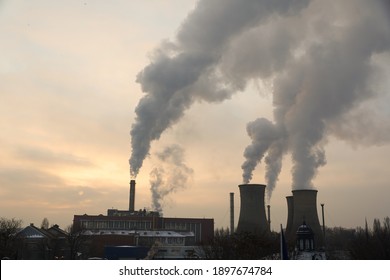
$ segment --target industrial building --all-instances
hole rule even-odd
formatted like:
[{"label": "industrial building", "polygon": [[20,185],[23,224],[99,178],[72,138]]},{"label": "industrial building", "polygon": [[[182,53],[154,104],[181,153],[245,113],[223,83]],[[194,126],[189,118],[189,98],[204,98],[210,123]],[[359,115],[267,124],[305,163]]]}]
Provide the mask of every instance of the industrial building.
[{"label": "industrial building", "polygon": [[214,237],[214,219],[200,218],[174,218],[149,215],[148,216],[147,211],[145,216],[138,216],[138,214],[125,216],[93,215],[74,215],[73,224],[75,231],[89,231],[93,232],[104,231],[131,231],[135,232],[152,231],[173,231],[181,233],[184,232],[192,232],[194,235],[194,244],[206,244]]},{"label": "industrial building", "polygon": [[[103,254],[105,246],[115,251],[113,247],[128,246],[141,246],[150,248],[159,243],[159,249],[153,248],[157,252],[154,256],[161,255],[170,251],[174,252],[185,251],[185,246],[196,246],[202,244],[208,244],[214,238],[214,220],[203,218],[181,218],[163,217],[158,211],[149,211],[145,209],[135,210],[135,180],[130,181],[129,210],[107,209],[107,215],[74,215],[73,226],[75,231],[83,232],[92,239],[99,254]],[[286,241],[290,248],[295,248],[295,256],[324,256],[324,239],[323,230],[318,219],[317,204],[317,190],[302,189],[292,191],[292,195],[286,197],[288,211],[285,232]],[[240,210],[236,231],[234,227],[234,193],[230,193],[231,218],[230,222],[231,232],[243,233],[245,232],[260,236],[266,236],[270,234],[270,205],[266,213],[265,196],[266,185],[260,184],[242,184],[238,186],[240,194]],[[183,250],[178,250],[179,246]]]},{"label": "industrial building", "polygon": [[73,226],[75,231],[87,230],[91,231],[108,230],[122,230],[145,231],[163,231],[165,230],[179,232],[192,232],[194,235],[194,244],[208,243],[213,238],[214,234],[214,219],[208,218],[178,218],[162,217],[158,211],[148,211],[145,209],[136,211],[134,206],[135,202],[135,180],[131,180],[130,185],[129,210],[107,209],[107,215],[86,215],[74,215]]},{"label": "industrial building", "polygon": [[[104,255],[104,247],[111,246],[111,251],[113,246],[139,246],[150,247],[154,244],[160,244],[160,248],[164,245],[165,249],[157,250],[158,256],[165,255],[161,252],[177,252],[186,251],[184,247],[207,244],[214,238],[214,219],[210,218],[188,218],[184,217],[180,218],[166,217],[161,216],[159,212],[155,211],[149,211],[145,209],[135,210],[135,180],[130,180],[129,210],[107,209],[107,215],[74,215],[73,224],[73,228],[75,232],[80,232],[91,240],[89,243],[93,245],[94,249],[95,255],[100,256]],[[176,248],[171,250],[172,245]],[[183,247],[181,251],[177,249]],[[193,251],[193,249],[187,251]]]}]

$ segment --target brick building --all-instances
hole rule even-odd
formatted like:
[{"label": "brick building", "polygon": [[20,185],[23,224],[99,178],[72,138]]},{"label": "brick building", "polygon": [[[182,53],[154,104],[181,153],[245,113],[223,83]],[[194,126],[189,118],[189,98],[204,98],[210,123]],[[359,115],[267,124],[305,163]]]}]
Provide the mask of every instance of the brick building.
[{"label": "brick building", "polygon": [[214,237],[214,219],[208,218],[172,218],[159,216],[157,212],[139,211],[120,211],[113,209],[109,209],[107,215],[74,215],[73,225],[74,231],[101,231],[105,230],[126,231],[171,231],[180,233],[191,232],[194,234],[194,244],[207,244]]}]

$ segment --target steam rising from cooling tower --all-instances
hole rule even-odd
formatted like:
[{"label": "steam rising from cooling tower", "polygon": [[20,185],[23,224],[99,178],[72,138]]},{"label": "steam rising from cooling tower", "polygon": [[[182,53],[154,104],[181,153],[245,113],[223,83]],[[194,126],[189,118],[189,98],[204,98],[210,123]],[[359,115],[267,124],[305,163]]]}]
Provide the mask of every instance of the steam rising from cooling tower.
[{"label": "steam rising from cooling tower", "polygon": [[189,180],[193,173],[193,170],[185,165],[184,160],[184,151],[179,145],[174,145],[167,147],[161,152],[156,154],[159,161],[158,166],[153,169],[150,174],[150,180],[152,196],[152,208],[156,211],[162,212],[163,202],[166,196],[188,186]]},{"label": "steam rising from cooling tower", "polygon": [[[302,13],[301,17],[275,19],[272,24],[254,29],[242,37],[235,50],[243,49],[241,56],[234,58],[230,68],[242,67],[243,56],[260,57],[251,67],[244,68],[252,75],[256,73],[261,77],[270,80],[272,87],[274,110],[274,121],[270,122],[262,118],[248,124],[247,130],[252,142],[245,150],[244,155],[246,160],[242,166],[244,182],[250,182],[254,168],[265,156],[266,170],[266,183],[269,196],[276,184],[281,168],[283,156],[287,153],[291,154],[293,163],[292,172],[292,189],[313,189],[313,179],[316,175],[318,168],[326,163],[324,146],[330,133],[345,139],[349,136],[338,132],[345,126],[357,132],[360,126],[346,118],[356,107],[375,95],[373,88],[373,73],[377,74],[379,70],[376,57],[389,57],[390,39],[390,31],[382,24],[389,24],[387,15],[383,11],[382,1],[376,1],[371,5],[363,1],[338,3],[337,1],[312,1]],[[277,61],[269,61],[260,54],[266,50],[271,55],[267,56]],[[260,42],[255,35],[260,35],[265,42]],[[383,124],[379,129],[384,130]]]},{"label": "steam rising from cooling tower", "polygon": [[274,117],[272,121],[260,118],[248,124],[247,130],[252,142],[245,150],[245,161],[243,165],[243,181],[248,184],[257,165],[264,157],[268,197],[272,192],[281,170],[283,157],[288,153],[292,155],[292,188],[311,189],[318,169],[326,163],[324,147],[330,135],[356,143],[371,144],[388,142],[390,138],[387,110],[373,102],[369,107],[361,106],[374,97],[381,97],[386,91],[379,86],[385,79],[381,79],[383,61],[390,62],[389,4],[384,0],[365,1],[361,0],[332,1],[310,0],[283,1],[253,0],[201,0],[181,26],[174,40],[166,41],[157,48],[151,62],[136,76],[145,94],[136,108],[136,118],[131,130],[132,153],[129,160],[132,177],[136,177],[154,140],[158,140],[164,131],[179,121],[186,111],[194,102],[201,101],[218,103],[231,97],[233,93],[244,90],[250,81],[264,82],[273,98]]}]

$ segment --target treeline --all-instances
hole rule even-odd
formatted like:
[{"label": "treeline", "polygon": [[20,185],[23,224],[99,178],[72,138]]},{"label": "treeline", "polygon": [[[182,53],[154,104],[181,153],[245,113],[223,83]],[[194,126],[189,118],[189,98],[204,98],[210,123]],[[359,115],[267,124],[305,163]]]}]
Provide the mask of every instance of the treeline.
[{"label": "treeline", "polygon": [[230,234],[229,229],[225,229],[216,229],[212,242],[206,246],[203,247],[207,259],[238,260],[261,259],[268,258],[276,254],[280,251],[279,246],[279,234],[274,232],[262,235],[255,235],[247,232]]},{"label": "treeline", "polygon": [[385,217],[382,222],[378,219],[374,219],[372,227],[368,226],[367,221],[364,228],[360,227],[353,229],[347,229],[339,227],[326,229],[326,250],[330,259],[344,259],[342,258],[361,260],[379,260],[390,259],[390,217]]},{"label": "treeline", "polygon": [[6,257],[8,257],[13,254],[14,250],[13,243],[12,244],[13,238],[13,237],[21,228],[22,224],[22,220],[14,218],[10,219],[0,217],[0,259],[2,259]]},{"label": "treeline", "polygon": [[[359,227],[355,229],[349,229],[340,227],[326,228],[325,237],[325,248],[327,259],[345,259],[368,260],[386,260],[390,259],[390,218],[386,217],[381,221],[375,218],[371,227],[366,223],[365,227]],[[272,232],[268,234],[259,236],[246,233],[235,233],[231,235],[228,229],[216,229],[212,242],[203,248],[208,259],[222,259],[226,260],[231,259],[279,259],[278,255],[280,251],[280,236],[278,232]],[[0,258],[14,256],[15,246],[14,236],[21,230],[22,221],[17,219],[12,219],[0,218]],[[88,243],[78,233],[75,233],[70,226],[67,230],[67,242],[72,259],[77,258],[76,253],[82,249],[80,248]],[[47,228],[48,221],[44,220],[40,228]]]},{"label": "treeline", "polygon": [[[340,227],[326,228],[325,237],[325,251],[328,259],[335,260],[343,259],[362,260],[386,260],[390,259],[390,217],[385,217],[382,222],[378,219],[374,219],[373,225],[371,227],[366,224],[365,228],[359,227],[355,229],[351,229]],[[228,229],[217,229],[211,245],[205,246],[206,257],[210,259],[268,259],[279,258],[280,248],[280,235],[276,232],[267,235],[257,236],[246,233],[239,234],[235,233],[231,236]]]},{"label": "treeline", "polygon": [[368,228],[367,223],[364,229],[359,227],[356,231],[349,248],[352,259],[356,259],[377,260],[390,259],[390,218],[386,217],[381,224],[380,219],[374,219],[373,225],[372,229]]}]

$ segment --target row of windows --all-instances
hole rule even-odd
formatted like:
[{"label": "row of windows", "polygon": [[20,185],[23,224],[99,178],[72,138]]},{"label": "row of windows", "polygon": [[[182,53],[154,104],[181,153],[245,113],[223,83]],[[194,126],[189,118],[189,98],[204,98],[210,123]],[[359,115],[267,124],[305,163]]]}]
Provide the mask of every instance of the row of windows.
[{"label": "row of windows", "polygon": [[141,239],[140,237],[140,242],[145,242],[147,241],[151,243],[158,242],[162,243],[160,244],[180,245],[184,245],[185,243],[185,239],[182,237],[152,237],[154,238],[148,237],[149,238],[142,237]]},{"label": "row of windows", "polygon": [[91,220],[93,221],[81,221],[81,227],[84,229],[111,229],[116,230],[114,229],[123,230],[128,230],[137,229],[148,230],[152,229],[152,222],[150,221],[111,221],[113,220],[105,221],[97,221]]},{"label": "row of windows", "polygon": [[[127,221],[109,220],[105,221],[97,220],[85,220],[81,222],[81,229],[98,230],[110,229],[115,230],[152,230],[152,221],[146,220],[148,221]],[[197,223],[173,222],[165,222],[163,228],[163,229],[167,230],[180,231],[190,231],[195,233],[195,241],[201,241],[201,224]]]},{"label": "row of windows", "polygon": [[176,222],[165,222],[164,225],[164,229],[169,230],[183,230],[194,231],[195,229],[200,227],[200,224],[198,223],[194,223]]},{"label": "row of windows", "polygon": [[301,251],[306,250],[313,250],[314,248],[314,243],[312,239],[301,239],[299,240],[298,241],[299,250]]},{"label": "row of windows", "polygon": [[186,230],[188,224],[187,224],[183,222],[165,222],[164,225],[164,229],[169,230]]}]

